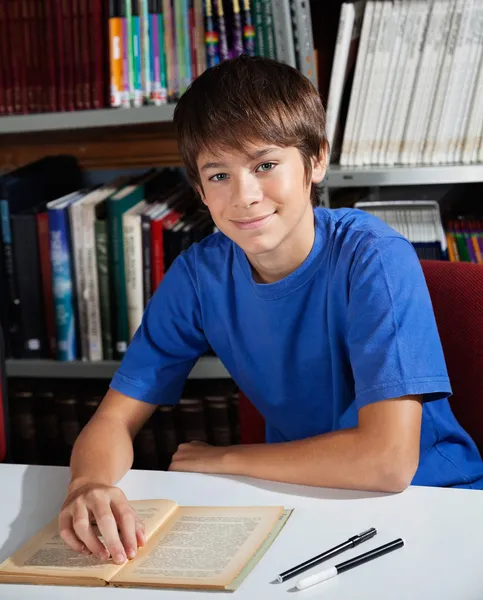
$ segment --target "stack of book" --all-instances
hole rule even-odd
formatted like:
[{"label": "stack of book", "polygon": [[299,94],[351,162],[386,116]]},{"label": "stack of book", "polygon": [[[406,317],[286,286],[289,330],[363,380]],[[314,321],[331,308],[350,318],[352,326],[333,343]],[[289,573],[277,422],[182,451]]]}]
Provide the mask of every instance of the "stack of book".
[{"label": "stack of book", "polygon": [[392,201],[364,201],[355,203],[354,207],[370,213],[378,217],[404,236],[408,240],[412,243],[420,259],[439,260],[446,259],[447,255],[446,237],[441,218],[440,207],[436,201],[400,200]]},{"label": "stack of book", "polygon": [[342,5],[329,89],[327,112],[328,136],[332,150],[331,160],[345,166],[438,164],[483,162],[483,0],[406,0],[399,2],[375,0],[359,0]]},{"label": "stack of book", "polygon": [[449,259],[453,262],[471,262],[477,264],[483,264],[483,219],[469,216],[463,216],[453,219],[449,219],[446,226]]},{"label": "stack of book", "polygon": [[297,68],[317,84],[310,3],[299,0],[109,0],[74,0],[70,2],[58,2],[54,0],[37,0],[30,2],[0,2],[0,43],[2,58],[0,70],[0,114],[68,111],[106,107],[139,107],[146,104],[159,105],[176,101],[194,79],[206,69],[222,61],[243,54],[265,56],[280,60]]},{"label": "stack of book", "polygon": [[[51,380],[38,381],[17,379],[9,382],[8,398],[9,406],[11,462],[25,464],[68,465],[74,442],[82,429],[95,412],[107,390],[106,382],[67,381]],[[238,411],[238,390],[231,380],[212,380],[207,382],[187,382],[177,405],[159,405],[154,414],[143,427],[134,440],[134,468],[147,469],[167,469],[179,444],[197,440],[221,447],[240,443]]]},{"label": "stack of book", "polygon": [[180,171],[175,169],[149,170],[133,177],[123,176],[95,188],[84,188],[77,162],[71,157],[51,156],[2,176],[1,224],[0,305],[3,328],[6,334],[8,355],[17,358],[56,358],[60,361],[121,359],[140,322],[146,305],[173,261],[184,249],[213,232],[215,228],[209,213],[196,197]]}]

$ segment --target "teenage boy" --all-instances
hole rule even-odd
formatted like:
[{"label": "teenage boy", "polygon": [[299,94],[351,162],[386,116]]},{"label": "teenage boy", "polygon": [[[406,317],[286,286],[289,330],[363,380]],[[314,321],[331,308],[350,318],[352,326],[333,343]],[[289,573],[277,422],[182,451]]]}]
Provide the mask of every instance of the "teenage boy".
[{"label": "teenage boy", "polygon": [[[181,444],[171,463],[170,470],[239,475],[314,486],[400,492],[410,484],[482,487],[483,464],[475,444],[457,422],[447,400],[451,390],[431,303],[418,258],[411,244],[383,222],[361,211],[313,208],[315,185],[325,177],[327,148],[323,107],[315,87],[294,68],[267,59],[242,56],[205,71],[181,98],[174,114],[179,146],[191,182],[220,231],[188,249],[174,262],[147,307],[142,321],[100,407],[75,444],[71,461],[71,484],[59,519],[62,538],[74,549],[106,557],[109,551],[118,564],[134,555],[144,540],[142,527],[116,483],[133,464],[133,438],[158,405],[178,402],[186,379],[197,359],[211,346],[239,386],[262,413],[267,423],[267,444],[221,448],[199,443]],[[108,548],[102,546],[89,521],[95,519]]]}]

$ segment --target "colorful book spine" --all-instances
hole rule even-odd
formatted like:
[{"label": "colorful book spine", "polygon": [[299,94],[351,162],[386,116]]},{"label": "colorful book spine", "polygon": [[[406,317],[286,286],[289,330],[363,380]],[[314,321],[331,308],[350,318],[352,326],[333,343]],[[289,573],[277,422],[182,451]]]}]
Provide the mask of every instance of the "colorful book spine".
[{"label": "colorful book spine", "polygon": [[141,51],[142,73],[143,101],[149,103],[151,96],[151,90],[153,85],[151,65],[151,59],[150,38],[153,36],[150,30],[151,26],[149,6],[149,0],[140,0],[141,4],[140,3],[141,38]]},{"label": "colorful book spine", "polygon": [[58,209],[48,209],[48,214],[50,237],[50,247],[52,266],[52,280],[55,312],[57,339],[57,360],[62,361],[71,361],[77,359],[77,344],[75,314],[74,280],[72,269],[71,246],[68,207]]},{"label": "colorful book spine", "polygon": [[244,51],[243,38],[243,33],[241,13],[240,8],[240,4],[239,0],[232,0],[233,8],[233,46],[232,55],[233,57],[241,55]]},{"label": "colorful book spine", "polygon": [[141,52],[141,30],[140,7],[139,8],[140,0],[132,0],[131,27],[132,51],[132,77],[133,103],[135,107],[140,107],[143,103],[142,67]]},{"label": "colorful book spine", "polygon": [[218,34],[214,25],[212,5],[212,0],[205,0],[205,39],[207,58],[207,64],[208,68],[215,66],[220,62],[218,46]]},{"label": "colorful book spine", "polygon": [[255,56],[255,28],[252,21],[251,7],[250,0],[243,0],[243,15],[244,19],[243,32],[244,45],[246,54],[250,56]]},{"label": "colorful book spine", "polygon": [[157,17],[158,25],[157,30],[158,39],[159,59],[160,87],[159,104],[166,104],[168,99],[168,95],[167,58],[165,48],[165,30],[163,8],[163,4],[162,0],[158,0],[158,6]]},{"label": "colorful book spine", "polygon": [[228,48],[226,25],[225,17],[223,8],[223,4],[222,0],[214,0],[214,7],[216,12],[218,25],[219,39],[219,45],[220,59],[221,61],[226,60],[230,58],[230,54]]},{"label": "colorful book spine", "polygon": [[130,61],[129,57],[130,53],[129,51],[130,43],[128,21],[126,15],[126,5],[125,0],[120,0],[120,8],[119,6],[121,25],[121,44],[122,66],[121,106],[128,109],[131,105],[130,78]]},{"label": "colorful book spine", "polygon": [[156,105],[159,104],[158,99],[160,95],[160,65],[159,50],[158,15],[156,9],[157,0],[150,0],[149,5],[149,12],[150,34],[149,39],[151,79],[152,83],[150,95],[150,102]]},{"label": "colorful book spine", "polygon": [[122,80],[122,22],[119,16],[117,4],[115,0],[111,0],[110,4],[109,21],[109,37],[110,59],[110,105],[113,107],[121,107]]}]

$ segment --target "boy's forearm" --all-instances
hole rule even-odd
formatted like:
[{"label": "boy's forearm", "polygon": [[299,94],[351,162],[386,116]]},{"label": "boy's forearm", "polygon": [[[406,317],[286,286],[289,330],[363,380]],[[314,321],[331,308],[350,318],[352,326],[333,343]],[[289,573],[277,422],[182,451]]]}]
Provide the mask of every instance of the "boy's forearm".
[{"label": "boy's forearm", "polygon": [[259,444],[229,447],[226,457],[227,471],[234,474],[281,482],[332,488],[393,492],[400,491],[409,485],[414,469],[414,465],[404,464],[404,460],[392,461],[391,452],[386,452],[376,445],[373,440],[362,435],[358,429],[346,429],[299,441],[273,444]]},{"label": "boy's forearm", "polygon": [[88,423],[76,440],[73,450],[70,463],[71,473],[71,489],[89,482],[94,482],[113,486],[129,469],[132,465],[133,459],[133,448],[131,436],[124,425],[112,419],[97,416]]}]

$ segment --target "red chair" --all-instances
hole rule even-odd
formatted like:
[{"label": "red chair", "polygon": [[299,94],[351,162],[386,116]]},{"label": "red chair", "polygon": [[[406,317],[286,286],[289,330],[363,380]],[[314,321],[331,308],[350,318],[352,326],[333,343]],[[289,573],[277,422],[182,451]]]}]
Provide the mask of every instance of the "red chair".
[{"label": "red chair", "polygon": [[0,326],[0,462],[3,462],[7,456],[7,442],[8,438],[7,433],[7,426],[8,422],[7,413],[7,392],[5,368],[5,350],[2,329]]},{"label": "red chair", "polygon": [[[483,456],[483,267],[472,263],[454,263],[446,261],[435,261],[423,260],[421,263],[432,301],[453,392],[449,400],[452,409],[456,417],[465,430],[470,434]],[[263,417],[242,393],[239,404],[240,410],[240,437],[242,443],[260,443],[265,440],[264,423]]]}]

